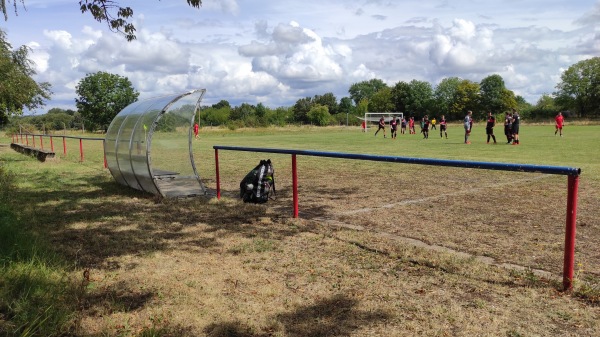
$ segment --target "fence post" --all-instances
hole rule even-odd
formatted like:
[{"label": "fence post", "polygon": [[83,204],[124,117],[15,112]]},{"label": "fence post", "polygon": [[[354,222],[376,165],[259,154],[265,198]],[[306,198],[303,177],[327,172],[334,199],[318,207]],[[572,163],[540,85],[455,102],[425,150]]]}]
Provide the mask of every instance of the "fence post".
[{"label": "fence post", "polygon": [[29,142],[28,137],[29,134],[26,134],[26,146],[29,146]]},{"label": "fence post", "polygon": [[44,149],[43,144],[43,137],[44,136],[40,135],[40,144],[42,151]]},{"label": "fence post", "polygon": [[84,160],[83,148],[82,143],[82,138],[79,138],[80,152],[80,162],[83,162]]},{"label": "fence post", "polygon": [[50,136],[51,151],[54,152],[53,137],[54,136]]},{"label": "fence post", "polygon": [[292,154],[292,173],[293,195],[293,209],[294,215],[293,213],[293,218],[298,218],[298,186],[297,167],[296,154]]},{"label": "fence post", "polygon": [[66,141],[64,136],[62,137],[63,145],[63,152],[65,158],[67,155]]},{"label": "fence post", "polygon": [[221,195],[220,186],[219,164],[218,155],[218,149],[215,149],[215,162],[216,180],[216,187],[217,199],[220,199]]},{"label": "fence post", "polygon": [[572,289],[573,284],[574,266],[575,241],[576,235],[576,218],[577,200],[579,176],[568,175],[568,193],[566,222],[565,243],[563,277],[563,287],[565,291]]},{"label": "fence post", "polygon": [[105,168],[109,167],[107,166],[106,151],[105,146],[106,148],[106,140],[103,140],[103,152],[104,164],[104,168]]}]

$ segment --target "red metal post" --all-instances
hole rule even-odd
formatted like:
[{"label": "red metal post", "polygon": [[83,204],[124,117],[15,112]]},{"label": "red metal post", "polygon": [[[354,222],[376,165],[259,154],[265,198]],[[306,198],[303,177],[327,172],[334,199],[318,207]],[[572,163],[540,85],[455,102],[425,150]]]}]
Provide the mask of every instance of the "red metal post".
[{"label": "red metal post", "polygon": [[296,154],[292,154],[292,173],[293,195],[293,209],[294,215],[293,213],[293,218],[298,218],[298,186],[297,167]]},{"label": "red metal post", "polygon": [[104,168],[105,168],[109,167],[107,166],[106,151],[106,142],[107,141],[103,140],[103,150],[104,164]]},{"label": "red metal post", "polygon": [[80,151],[80,161],[83,162],[84,160],[83,147],[82,142],[82,138],[79,139]]},{"label": "red metal post", "polygon": [[51,151],[54,152],[53,138],[51,135],[50,137]]},{"label": "red metal post", "polygon": [[40,144],[42,151],[44,147],[43,146],[43,137],[44,136],[40,135]]},{"label": "red metal post", "polygon": [[27,133],[26,136],[26,145],[29,146],[28,135]]},{"label": "red metal post", "polygon": [[219,164],[218,155],[218,149],[215,149],[215,162],[216,180],[216,187],[217,199],[220,199],[221,195],[220,186]]},{"label": "red metal post", "polygon": [[23,141],[22,132],[20,135],[21,143],[23,143]]},{"label": "red metal post", "polygon": [[64,136],[62,137],[63,145],[63,152],[65,158],[67,155],[66,141]]},{"label": "red metal post", "polygon": [[575,244],[576,232],[576,218],[577,202],[578,190],[579,176],[568,176],[568,191],[567,210],[566,221],[565,244],[564,258],[563,279],[563,287],[565,291],[571,289],[573,285],[574,265]]}]

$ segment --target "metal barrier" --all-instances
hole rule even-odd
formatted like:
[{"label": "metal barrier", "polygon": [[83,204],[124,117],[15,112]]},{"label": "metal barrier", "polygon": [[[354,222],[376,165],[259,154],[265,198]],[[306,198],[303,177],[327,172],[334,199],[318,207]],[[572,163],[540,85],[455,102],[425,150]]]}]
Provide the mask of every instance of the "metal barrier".
[{"label": "metal barrier", "polygon": [[221,196],[219,169],[218,150],[223,150],[281,154],[291,154],[292,161],[293,217],[298,218],[298,189],[296,155],[348,159],[399,163],[464,168],[541,173],[568,176],[567,206],[563,274],[563,286],[565,290],[571,289],[574,272],[574,261],[576,226],[576,215],[579,177],[582,169],[570,167],[504,163],[484,162],[422,158],[416,158],[333,152],[263,148],[256,148],[213,145],[215,151],[216,189],[218,200]]},{"label": "metal barrier", "polygon": [[[105,138],[91,137],[82,137],[62,135],[56,135],[20,133],[21,134],[12,134],[12,142],[15,143],[26,144],[24,145],[29,146],[29,140],[31,137],[32,145],[35,149],[36,145],[36,137],[39,137],[39,144],[41,149],[44,150],[44,137],[48,137],[50,141],[51,152],[54,152],[54,138],[62,138],[63,156],[66,157],[67,153],[66,139],[79,139],[79,148],[80,162],[84,162],[84,155],[83,140],[99,141],[103,141],[103,150],[105,147]],[[106,157],[105,153],[103,154],[104,168],[107,168],[107,164]]]}]

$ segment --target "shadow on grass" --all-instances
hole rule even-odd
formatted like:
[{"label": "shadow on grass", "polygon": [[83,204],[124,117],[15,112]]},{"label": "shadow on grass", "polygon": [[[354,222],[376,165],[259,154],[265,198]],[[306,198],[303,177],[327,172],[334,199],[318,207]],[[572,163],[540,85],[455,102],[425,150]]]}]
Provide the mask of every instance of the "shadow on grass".
[{"label": "shadow on grass", "polygon": [[266,328],[270,331],[256,332],[251,328],[240,322],[228,322],[214,323],[206,327],[204,331],[209,337],[256,337],[271,336],[276,333],[275,329],[284,329],[287,336],[294,337],[347,336],[354,331],[362,327],[383,321],[389,318],[389,314],[381,310],[371,312],[357,310],[358,301],[343,294],[338,294],[329,298],[321,300],[312,305],[302,306],[291,312],[279,314],[273,318],[280,324],[280,328]]},{"label": "shadow on grass", "polygon": [[[69,173],[48,171],[25,175],[24,179],[35,188],[16,190],[15,197],[21,216],[26,219],[29,229],[42,233],[59,254],[64,256],[74,268],[89,268],[116,269],[114,258],[127,255],[144,255],[171,249],[213,249],[222,245],[220,239],[235,234],[250,238],[262,237],[275,240],[294,235],[309,229],[283,225],[292,215],[291,211],[283,213],[277,211],[280,201],[265,205],[243,204],[234,199],[219,201],[205,197],[174,199],[163,199],[117,184],[107,172],[99,170],[97,174],[79,175],[73,176]],[[312,214],[324,214],[327,209],[315,207],[310,210]],[[190,238],[189,229],[202,228]]]}]

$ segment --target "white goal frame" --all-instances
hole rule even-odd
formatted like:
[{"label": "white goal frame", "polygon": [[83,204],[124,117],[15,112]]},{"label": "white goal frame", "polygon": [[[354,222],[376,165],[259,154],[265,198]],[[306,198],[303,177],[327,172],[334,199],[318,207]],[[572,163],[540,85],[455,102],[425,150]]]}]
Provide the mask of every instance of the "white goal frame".
[{"label": "white goal frame", "polygon": [[362,118],[365,123],[365,132],[368,130],[369,126],[369,122],[378,122],[383,115],[384,118],[387,125],[392,119],[392,117],[394,117],[402,119],[403,117],[403,113],[401,112],[365,112],[364,118]]}]

